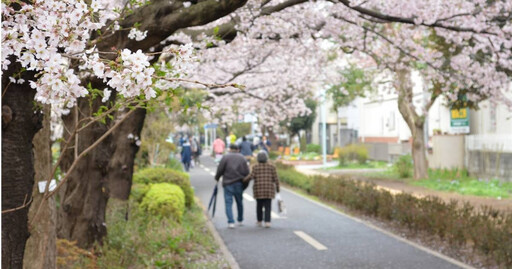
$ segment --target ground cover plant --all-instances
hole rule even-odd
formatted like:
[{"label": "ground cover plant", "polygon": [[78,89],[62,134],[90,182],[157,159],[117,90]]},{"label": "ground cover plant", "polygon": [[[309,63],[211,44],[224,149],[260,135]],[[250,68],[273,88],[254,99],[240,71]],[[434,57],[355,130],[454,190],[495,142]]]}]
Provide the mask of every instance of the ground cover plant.
[{"label": "ground cover plant", "polygon": [[458,170],[429,170],[429,179],[426,180],[412,181],[413,185],[425,187],[430,189],[454,192],[463,194],[499,198],[512,198],[512,182],[502,182],[496,179],[480,179],[468,175],[467,171],[463,170]]},{"label": "ground cover plant", "polygon": [[419,186],[434,190],[453,192],[465,195],[471,195],[504,199],[512,197],[512,182],[503,182],[496,179],[481,179],[469,175],[467,171],[463,169],[429,169],[428,179],[413,180],[410,173],[408,177],[402,177],[395,165],[389,169],[385,171],[366,173],[365,176],[371,179],[377,179],[401,181],[415,186]]},{"label": "ground cover plant", "polygon": [[409,229],[414,232],[426,232],[438,237],[455,248],[463,246],[472,248],[473,252],[489,256],[489,262],[495,262],[506,269],[512,267],[512,218],[512,214],[498,211],[488,207],[477,210],[469,204],[460,204],[455,201],[447,203],[436,197],[432,196],[420,198],[404,193],[393,195],[387,191],[377,189],[374,184],[353,180],[345,176],[307,176],[298,172],[291,166],[277,162],[278,174],[281,181],[292,186],[305,190],[307,193],[328,201],[338,203],[369,216],[398,224]]},{"label": "ground cover plant", "polygon": [[348,162],[343,165],[340,165],[323,169],[324,170],[329,170],[350,169],[383,169],[388,168],[388,164],[387,162],[379,161],[366,161],[366,162],[362,164],[355,162]]},{"label": "ground cover plant", "polygon": [[[106,224],[109,228],[109,232],[103,241],[103,245],[96,245],[92,251],[84,250],[76,246],[76,243],[65,240],[59,240],[58,245],[59,254],[58,259],[58,268],[221,268],[229,268],[213,238],[206,226],[206,220],[200,207],[193,201],[189,206],[185,208],[185,197],[181,188],[174,184],[166,183],[162,180],[155,180],[146,184],[139,177],[139,183],[133,186],[129,202],[113,199],[109,201]],[[160,192],[164,191],[170,204],[160,198],[155,199],[155,191]],[[180,208],[176,210],[175,206]]]}]

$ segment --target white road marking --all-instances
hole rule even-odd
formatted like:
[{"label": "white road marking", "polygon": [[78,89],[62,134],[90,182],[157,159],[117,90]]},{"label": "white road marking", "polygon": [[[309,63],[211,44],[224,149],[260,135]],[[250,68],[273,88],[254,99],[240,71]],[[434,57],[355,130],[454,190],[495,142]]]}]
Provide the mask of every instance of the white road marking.
[{"label": "white road marking", "polygon": [[204,167],[204,170],[207,170],[205,171],[210,172],[212,170],[208,169],[210,168]]},{"label": "white road marking", "polygon": [[214,172],[210,172],[210,175],[215,176],[215,173]]},{"label": "white road marking", "polygon": [[326,247],[307,234],[301,231],[294,231],[295,234],[311,245],[318,250],[327,250],[327,247]]},{"label": "white road marking", "polygon": [[247,200],[251,202],[254,202],[255,200],[252,196],[246,193],[243,193],[243,197]]},{"label": "white road marking", "polygon": [[285,219],[288,217],[282,216],[281,216],[273,211],[271,211],[271,218],[278,219]]},{"label": "white road marking", "polygon": [[392,233],[388,231],[382,229],[370,223],[344,213],[327,205],[321,203],[287,188],[282,188],[287,191],[295,195],[295,196],[303,198],[319,206],[338,214],[346,217],[354,221],[365,225],[370,228],[380,232],[389,236],[399,241],[403,242],[426,252],[458,266],[465,269],[476,269],[469,265],[463,263],[440,253],[422,246],[399,236]]}]

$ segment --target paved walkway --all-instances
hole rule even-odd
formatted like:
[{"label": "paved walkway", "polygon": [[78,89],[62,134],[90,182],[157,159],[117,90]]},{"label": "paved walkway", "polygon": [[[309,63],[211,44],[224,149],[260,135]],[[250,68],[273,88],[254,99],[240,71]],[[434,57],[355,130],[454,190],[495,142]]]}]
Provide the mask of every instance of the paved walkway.
[{"label": "paved walkway", "polygon": [[[273,200],[272,228],[268,229],[255,226],[255,202],[252,198],[252,189],[250,185],[244,194],[245,226],[228,229],[224,210],[223,189],[219,190],[216,215],[212,220],[214,226],[241,268],[316,268],[459,268],[468,267],[436,253],[417,246],[383,231],[373,228],[358,220],[340,213],[332,209],[298,195],[284,187],[281,194],[287,207],[287,216],[280,216],[275,213],[276,204]],[[211,158],[202,158],[202,163],[191,171],[191,182],[195,190],[195,194],[206,207],[215,183],[212,176],[215,172],[215,165]]]}]

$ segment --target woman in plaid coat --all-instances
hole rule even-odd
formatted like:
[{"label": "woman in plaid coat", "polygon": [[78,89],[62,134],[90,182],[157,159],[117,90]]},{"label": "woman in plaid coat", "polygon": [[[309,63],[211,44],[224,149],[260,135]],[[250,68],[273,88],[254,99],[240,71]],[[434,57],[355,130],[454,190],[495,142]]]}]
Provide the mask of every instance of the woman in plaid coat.
[{"label": "woman in plaid coat", "polygon": [[271,200],[275,197],[275,193],[280,191],[279,182],[276,169],[273,165],[267,163],[268,157],[266,152],[263,151],[257,154],[257,159],[258,163],[253,167],[251,173],[243,181],[248,183],[252,179],[254,179],[253,190],[253,195],[257,202],[256,212],[257,214],[257,225],[262,227],[263,213],[263,207],[265,210],[265,227],[269,228],[271,219]]}]

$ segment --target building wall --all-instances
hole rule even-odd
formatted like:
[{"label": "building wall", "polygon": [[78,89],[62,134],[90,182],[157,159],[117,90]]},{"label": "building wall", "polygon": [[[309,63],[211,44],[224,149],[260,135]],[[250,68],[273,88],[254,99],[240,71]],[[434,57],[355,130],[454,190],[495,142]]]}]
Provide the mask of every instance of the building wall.
[{"label": "building wall", "polygon": [[432,139],[432,154],[428,154],[429,166],[430,168],[439,169],[463,168],[465,159],[465,150],[464,135],[435,135]]}]

